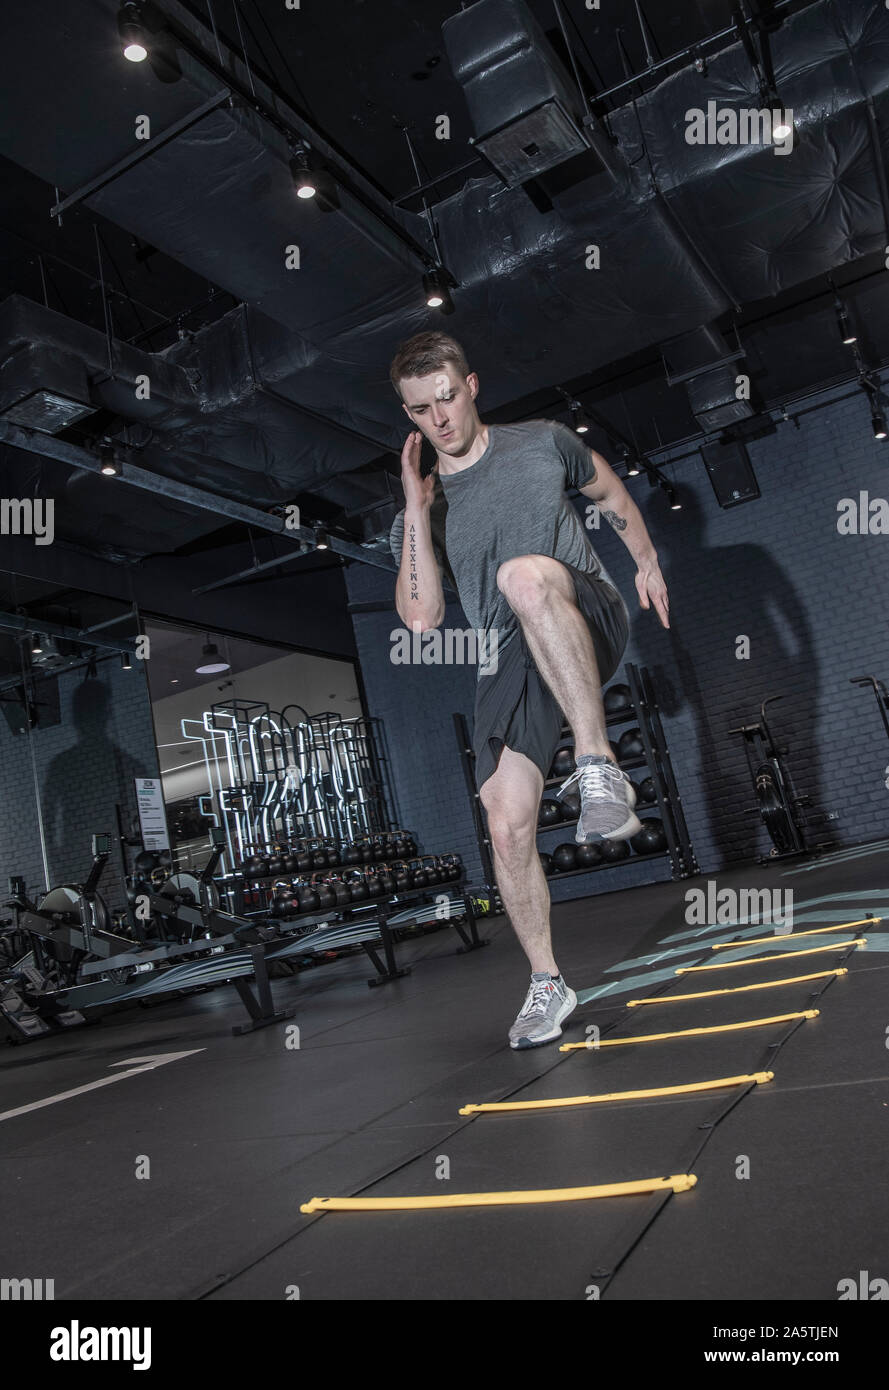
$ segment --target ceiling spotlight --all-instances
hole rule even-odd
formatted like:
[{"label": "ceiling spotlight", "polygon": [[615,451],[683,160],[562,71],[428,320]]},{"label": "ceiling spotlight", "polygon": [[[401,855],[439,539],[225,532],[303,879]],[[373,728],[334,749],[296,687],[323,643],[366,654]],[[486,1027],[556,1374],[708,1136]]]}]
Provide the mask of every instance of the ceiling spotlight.
[{"label": "ceiling spotlight", "polygon": [[454,312],[454,305],[450,293],[450,286],[453,282],[449,274],[442,265],[437,265],[423,275],[423,290],[428,307],[440,309],[443,314],[449,314]]},{"label": "ceiling spotlight", "polygon": [[142,62],[147,58],[148,52],[141,10],[135,0],[126,0],[118,12],[118,28],[125,58],[134,63]]},{"label": "ceiling spotlight", "polygon": [[872,425],[874,438],[878,440],[883,440],[887,438],[887,426],[885,416],[880,412],[875,412],[872,416]]},{"label": "ceiling spotlight", "polygon": [[671,510],[681,510],[682,505],[678,498],[675,490],[670,483],[662,481],[661,486],[667,497],[669,505]]},{"label": "ceiling spotlight", "polygon": [[230,669],[230,663],[219,659],[219,652],[216,645],[208,641],[202,649],[202,660],[200,665],[195,668],[197,674],[207,675],[219,673]]},{"label": "ceiling spotlight", "polygon": [[315,544],[316,550],[325,550],[329,549],[329,540],[327,532],[324,528],[319,527],[314,530]]},{"label": "ceiling spotlight", "polygon": [[579,401],[573,400],[570,406],[572,418],[572,424],[576,433],[581,434],[586,434],[589,430],[589,424],[584,414]]},{"label": "ceiling spotlight", "polygon": [[120,474],[121,468],[114,452],[113,446],[106,442],[100,446],[99,453],[101,461],[100,472],[106,476],[116,476]]},{"label": "ceiling spotlight", "polygon": [[836,315],[841,338],[845,345],[851,345],[857,341],[857,336],[852,329],[849,316],[848,311],[842,301],[838,297],[835,302]]},{"label": "ceiling spotlight", "polygon": [[121,654],[121,668],[124,670],[132,670],[132,663],[130,655],[127,651]]},{"label": "ceiling spotlight", "polygon": [[299,145],[295,147],[293,156],[290,161],[290,169],[296,194],[301,199],[310,199],[315,197],[317,192],[317,181],[309,168],[309,148],[305,145]]},{"label": "ceiling spotlight", "polygon": [[40,634],[34,633],[31,638],[31,655],[33,656],[42,654],[43,650]]},{"label": "ceiling spotlight", "polygon": [[639,475],[641,471],[641,464],[638,458],[629,445],[625,444],[621,446],[621,453],[627,469],[628,476],[634,477]]}]

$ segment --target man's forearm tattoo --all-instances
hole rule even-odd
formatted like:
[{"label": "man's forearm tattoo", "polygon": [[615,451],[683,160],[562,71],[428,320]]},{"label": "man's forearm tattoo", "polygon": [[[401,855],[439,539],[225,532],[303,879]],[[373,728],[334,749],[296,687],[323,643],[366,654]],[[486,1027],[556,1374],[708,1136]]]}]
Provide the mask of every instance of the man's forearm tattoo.
[{"label": "man's forearm tattoo", "polygon": [[605,518],[612,526],[617,531],[622,532],[627,526],[627,521],[614,511],[610,510],[604,513]]},{"label": "man's forearm tattoo", "polygon": [[411,600],[419,600],[419,596],[417,579],[416,556],[416,542],[415,527],[413,523],[409,526],[409,561],[410,595]]}]

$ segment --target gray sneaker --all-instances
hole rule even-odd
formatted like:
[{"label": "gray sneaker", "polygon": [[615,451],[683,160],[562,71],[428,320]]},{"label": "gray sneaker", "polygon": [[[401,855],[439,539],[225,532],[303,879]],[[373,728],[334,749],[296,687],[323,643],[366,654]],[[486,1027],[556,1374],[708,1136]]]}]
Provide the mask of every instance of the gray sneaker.
[{"label": "gray sneaker", "polygon": [[567,986],[562,978],[554,979],[546,972],[532,973],[531,983],[523,1006],[509,1032],[510,1046],[515,1049],[535,1047],[557,1039],[562,1033],[561,1023],[577,1006],[577,995]]},{"label": "gray sneaker", "polygon": [[581,808],[575,839],[578,844],[588,843],[599,837],[603,839],[626,839],[641,830],[641,822],[635,814],[636,792],[633,782],[614,762],[604,756],[586,755],[579,759],[576,771],[559,789],[558,796],[576,784],[580,794]]}]

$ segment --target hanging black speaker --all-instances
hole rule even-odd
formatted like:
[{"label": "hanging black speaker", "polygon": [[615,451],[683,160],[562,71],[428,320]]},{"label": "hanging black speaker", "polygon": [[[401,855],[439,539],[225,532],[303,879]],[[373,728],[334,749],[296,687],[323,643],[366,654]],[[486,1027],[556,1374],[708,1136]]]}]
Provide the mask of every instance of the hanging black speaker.
[{"label": "hanging black speaker", "polygon": [[746,447],[737,441],[729,441],[702,447],[701,451],[709,478],[720,507],[727,509],[758,498],[761,494],[751,465]]}]

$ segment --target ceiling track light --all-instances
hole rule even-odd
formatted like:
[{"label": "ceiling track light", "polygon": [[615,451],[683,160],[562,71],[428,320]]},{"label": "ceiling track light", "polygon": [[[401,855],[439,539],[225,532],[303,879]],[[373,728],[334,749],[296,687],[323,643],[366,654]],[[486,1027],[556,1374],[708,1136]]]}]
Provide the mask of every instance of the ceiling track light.
[{"label": "ceiling track light", "polygon": [[580,434],[584,434],[588,432],[590,427],[579,401],[572,399],[570,406],[572,421],[572,425],[576,433]]},{"label": "ceiling track light", "polygon": [[439,309],[442,314],[452,314],[455,308],[450,293],[450,289],[456,286],[456,282],[443,265],[438,264],[431,267],[423,276],[423,293],[428,307]]},{"label": "ceiling track light", "polygon": [[777,141],[782,141],[792,134],[792,115],[784,105],[775,86],[765,86],[760,89],[760,108],[768,108],[773,117],[772,128],[772,140]]},{"label": "ceiling track light", "polygon": [[682,505],[672,484],[662,480],[660,485],[667,497],[670,509],[673,510],[681,510]]},{"label": "ceiling track light", "polygon": [[315,547],[318,550],[328,550],[330,547],[329,539],[327,531],[322,527],[316,527],[314,531]]},{"label": "ceiling track light", "polygon": [[121,466],[115,454],[114,448],[109,442],[105,442],[99,447],[100,467],[100,472],[106,476],[118,476],[121,472]]},{"label": "ceiling track light", "polygon": [[127,651],[121,654],[121,668],[124,670],[132,670],[132,663],[130,655]]},{"label": "ceiling track light", "polygon": [[43,650],[40,634],[38,633],[31,634],[31,655],[34,656],[42,654]]},{"label": "ceiling track light", "polygon": [[118,30],[123,49],[123,56],[129,61],[135,63],[144,61],[148,56],[147,41],[141,7],[133,0],[126,0],[118,12]]},{"label": "ceiling track light", "polygon": [[633,450],[627,444],[621,445],[621,452],[624,463],[627,469],[627,475],[633,477],[639,476],[642,470],[642,465]]},{"label": "ceiling track light", "polygon": [[304,144],[300,144],[293,147],[293,154],[289,162],[290,170],[296,194],[299,198],[306,200],[314,198],[318,191],[317,181],[309,165],[309,147]]},{"label": "ceiling track light", "polygon": [[887,424],[885,416],[881,412],[877,411],[872,414],[872,426],[874,438],[878,440],[885,440],[887,437]]},{"label": "ceiling track light", "polygon": [[853,345],[857,340],[857,336],[852,329],[849,315],[846,307],[838,296],[835,301],[835,307],[839,331],[842,340],[845,345]]}]

